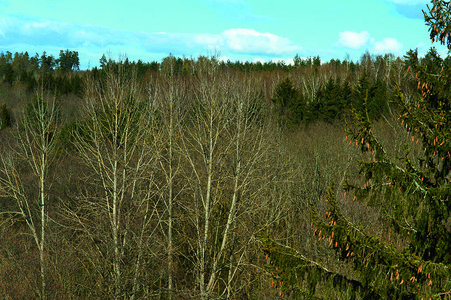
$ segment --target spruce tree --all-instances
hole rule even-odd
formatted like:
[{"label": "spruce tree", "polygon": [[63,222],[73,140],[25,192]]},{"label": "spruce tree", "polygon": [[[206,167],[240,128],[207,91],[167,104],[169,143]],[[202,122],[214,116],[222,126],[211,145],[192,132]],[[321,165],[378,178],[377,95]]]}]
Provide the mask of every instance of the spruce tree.
[{"label": "spruce tree", "polygon": [[382,80],[378,79],[374,82],[373,82],[368,92],[367,104],[367,108],[370,120],[377,120],[382,117],[387,110],[387,86]]},{"label": "spruce tree", "polygon": [[[449,101],[451,97],[451,67],[432,48],[429,53],[432,64],[420,64],[416,51],[409,51],[406,57],[406,71],[413,73],[417,82],[418,100],[406,98],[399,87],[396,96],[399,107],[399,121],[407,135],[403,154],[398,157],[392,157],[375,134],[367,111],[354,110],[354,121],[347,129],[351,144],[358,146],[369,159],[360,163],[360,180],[353,178],[346,179],[343,189],[351,197],[380,213],[381,230],[370,230],[370,226],[362,226],[346,215],[335,196],[334,187],[330,188],[326,196],[327,210],[324,216],[320,216],[315,207],[310,208],[315,237],[330,245],[335,253],[336,261],[335,265],[318,262],[294,249],[266,237],[261,238],[268,263],[267,267],[281,292],[294,298],[327,298],[330,291],[344,292],[346,298],[379,299],[451,299],[451,293],[451,130],[451,107]],[[444,1],[432,1],[432,5],[425,14],[425,19],[430,28],[432,38],[451,48],[449,41],[451,29],[449,23],[449,3]]]},{"label": "spruce tree", "polygon": [[341,93],[342,93],[341,88],[340,82],[330,77],[324,88],[323,96],[322,100],[324,104],[323,103],[322,119],[326,122],[332,124],[337,119],[341,119],[343,114],[344,109],[344,105]]},{"label": "spruce tree", "polygon": [[352,104],[353,95],[353,91],[351,87],[350,82],[351,79],[348,76],[343,83],[341,89],[341,96],[344,109],[344,113],[345,117],[348,117],[350,112],[350,108]]},{"label": "spruce tree", "polygon": [[12,121],[11,114],[8,108],[7,108],[6,104],[2,104],[4,105],[0,105],[0,130],[10,126],[12,125]]},{"label": "spruce tree", "polygon": [[292,83],[290,79],[287,77],[276,86],[272,99],[274,106],[275,113],[278,115],[279,123],[283,126],[292,126],[296,124],[300,123],[303,117],[304,99],[301,93],[296,88]]},{"label": "spruce tree", "polygon": [[365,99],[368,99],[368,92],[370,88],[370,84],[368,75],[365,71],[359,79],[355,90],[353,94],[352,104],[351,104],[353,108],[354,109],[359,112],[364,112],[366,104],[365,103]]}]

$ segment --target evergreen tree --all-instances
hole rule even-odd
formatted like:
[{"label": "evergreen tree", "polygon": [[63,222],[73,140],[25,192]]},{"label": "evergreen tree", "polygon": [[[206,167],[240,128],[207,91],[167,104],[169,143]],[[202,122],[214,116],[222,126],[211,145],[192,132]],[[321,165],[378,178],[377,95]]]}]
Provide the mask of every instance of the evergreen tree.
[{"label": "evergreen tree", "polygon": [[323,120],[329,123],[333,123],[336,119],[340,119],[343,113],[344,107],[343,100],[341,93],[341,87],[339,82],[330,77],[325,87],[324,92],[324,97],[323,101],[324,103],[323,107],[322,116]]},{"label": "evergreen tree", "polygon": [[4,105],[0,105],[0,130],[10,126],[12,125],[12,121],[11,114],[6,105],[7,104],[2,104]]},{"label": "evergreen tree", "polygon": [[365,101],[368,97],[368,92],[370,88],[370,84],[369,80],[368,75],[365,71],[360,78],[359,77],[358,83],[355,90],[354,90],[352,102],[352,106],[356,111],[361,113],[365,111],[365,105],[366,107]]},{"label": "evergreen tree", "polygon": [[46,52],[44,51],[40,59],[40,68],[42,72],[43,73],[47,73],[53,70],[53,68],[55,65],[55,60],[53,56],[51,55],[47,56]]},{"label": "evergreen tree", "polygon": [[375,120],[379,119],[387,109],[387,87],[385,83],[379,78],[374,82],[370,82],[369,78],[367,73],[365,71],[361,77],[358,82],[355,92],[353,93],[352,106],[357,112],[361,114],[367,112],[370,119]]},{"label": "evergreen tree", "polygon": [[341,95],[344,108],[343,107],[344,113],[347,117],[348,116],[350,112],[350,108],[352,103],[353,95],[353,91],[350,84],[350,79],[348,76],[342,85],[341,91]]},{"label": "evergreen tree", "polygon": [[30,56],[29,63],[29,71],[33,72],[37,72],[39,68],[40,58],[38,53],[36,53],[35,56],[31,57]]},{"label": "evergreen tree", "polygon": [[78,53],[77,51],[73,51],[65,50],[66,51],[60,50],[59,57],[55,62],[59,65],[59,69],[64,73],[74,70],[76,71],[79,70],[79,58]]},{"label": "evergreen tree", "polygon": [[291,126],[297,124],[302,120],[303,114],[304,100],[300,92],[296,89],[288,77],[277,85],[273,94],[272,101],[274,104],[275,111],[279,118],[280,125],[287,126],[285,125]]},{"label": "evergreen tree", "polygon": [[11,63],[7,63],[5,66],[4,71],[4,82],[6,82],[10,84],[11,85],[13,85],[15,78],[15,74]]},{"label": "evergreen tree", "polygon": [[366,109],[367,109],[370,120],[377,120],[382,117],[382,116],[387,110],[387,85],[378,78],[371,86],[368,92],[367,105]]},{"label": "evergreen tree", "polygon": [[323,107],[324,103],[322,100],[324,96],[324,91],[320,88],[315,94],[315,96],[313,100],[307,103],[306,108],[306,116],[305,118],[308,124],[320,120],[323,115],[324,112]]},{"label": "evergreen tree", "polygon": [[100,68],[103,69],[107,66],[108,60],[106,58],[105,54],[103,54],[99,61],[100,65]]},{"label": "evergreen tree", "polygon": [[319,56],[317,56],[313,58],[313,66],[317,67],[321,66],[321,60]]},{"label": "evergreen tree", "polygon": [[292,125],[297,125],[299,124],[304,120],[305,116],[305,108],[306,102],[302,92],[298,91],[298,93],[297,97],[292,98],[290,102],[288,103],[289,115],[289,123]]},{"label": "evergreen tree", "polygon": [[[346,179],[343,189],[357,201],[380,213],[381,230],[368,230],[376,224],[364,227],[343,213],[332,186],[326,195],[327,211],[323,218],[315,208],[311,208],[312,224],[315,228],[314,235],[328,244],[335,253],[337,260],[332,266],[316,261],[293,249],[266,237],[262,238],[264,251],[270,263],[268,267],[282,292],[295,298],[305,297],[314,298],[327,297],[327,291],[334,290],[345,293],[345,297],[353,299],[358,295],[364,299],[449,299],[451,295],[451,183],[451,134],[449,130],[451,122],[451,109],[449,101],[451,94],[451,69],[432,48],[429,54],[439,69],[435,74],[429,66],[420,64],[416,52],[410,51],[407,56],[408,65],[407,71],[415,74],[420,99],[416,102],[405,98],[399,87],[396,96],[400,109],[399,121],[406,131],[405,152],[399,157],[391,157],[385,147],[374,134],[368,112],[354,109],[354,123],[347,128],[352,143],[359,147],[371,159],[360,163],[361,180]],[[429,14],[441,16],[436,22],[449,22],[448,1],[434,1]],[[442,27],[425,18],[433,31],[445,29],[445,34],[438,39],[451,49],[445,38],[450,36],[449,23]],[[316,293],[316,288],[321,283],[322,293]]]}]

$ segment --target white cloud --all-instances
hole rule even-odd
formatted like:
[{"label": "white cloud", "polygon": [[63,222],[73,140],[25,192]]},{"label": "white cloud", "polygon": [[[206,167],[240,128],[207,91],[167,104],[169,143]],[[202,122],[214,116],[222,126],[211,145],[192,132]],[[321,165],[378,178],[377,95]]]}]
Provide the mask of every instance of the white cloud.
[{"label": "white cloud", "polygon": [[343,47],[347,48],[356,49],[362,48],[369,40],[370,34],[366,31],[362,31],[359,33],[351,31],[345,31],[339,33],[339,40],[338,44]]},{"label": "white cloud", "polygon": [[176,52],[187,52],[192,55],[193,50],[202,52],[211,51],[219,51],[228,54],[234,53],[255,55],[256,54],[275,56],[284,54],[293,55],[301,50],[301,47],[293,44],[288,38],[282,37],[269,33],[263,33],[250,29],[239,29],[226,30],[218,34],[199,33],[193,34],[179,34],[173,33],[161,34],[149,33],[143,34],[146,41],[144,44],[147,49],[154,51],[162,47],[169,48]]},{"label": "white cloud", "polygon": [[[99,57],[104,53],[110,50],[120,53],[127,53],[131,59],[138,55],[148,54],[138,58],[145,59],[150,56],[154,57],[168,54],[193,56],[210,54],[214,52],[218,52],[229,57],[247,57],[252,60],[256,57],[274,58],[279,57],[292,57],[303,49],[299,46],[294,44],[290,39],[267,32],[259,32],[253,29],[247,29],[239,28],[226,30],[220,33],[174,33],[158,32],[152,33],[115,30],[97,26],[78,24],[71,24],[55,21],[50,21],[37,18],[17,16],[0,19],[0,51],[5,50],[13,51],[17,48],[20,52],[39,48],[50,53],[50,49],[77,49],[82,57],[83,53],[98,53]],[[22,45],[20,50],[17,45]],[[58,55],[59,50],[54,54]]]},{"label": "white cloud", "polygon": [[267,32],[265,33],[258,32],[252,29],[237,29],[232,29],[221,32],[221,43],[233,52],[244,53],[251,53],[278,54],[293,53],[302,49],[300,47],[295,45],[287,38],[281,37]]},{"label": "white cloud", "polygon": [[387,53],[401,54],[403,48],[403,44],[398,41],[394,38],[385,38],[381,41],[377,41],[374,43],[373,52],[378,53],[376,54]]},{"label": "white cloud", "polygon": [[403,50],[403,44],[398,41],[397,39],[388,37],[381,40],[376,40],[375,38],[371,37],[368,31],[361,31],[360,33],[349,31],[339,32],[339,41],[335,45],[351,49],[358,50],[367,47],[371,53],[378,54],[392,53],[398,55],[402,54]]},{"label": "white cloud", "polygon": [[69,46],[91,44],[100,47],[107,47],[114,45],[139,46],[150,50],[179,52],[186,52],[183,54],[191,54],[192,50],[205,51],[211,51],[216,50],[247,54],[263,54],[270,55],[293,54],[301,50],[301,47],[295,45],[287,38],[270,33],[262,33],[252,29],[229,29],[217,34],[203,33],[188,34],[159,32],[155,33],[133,32],[114,30],[96,26],[69,24],[54,21],[10,18],[0,21],[0,31],[6,35],[9,43],[26,42],[41,45]]},{"label": "white cloud", "polygon": [[51,22],[47,20],[46,21],[40,22],[35,22],[31,24],[32,27],[36,29],[41,29],[46,28],[52,26],[52,22]]},{"label": "white cloud", "polygon": [[221,42],[221,38],[219,35],[211,34],[200,33],[198,34],[194,34],[193,39],[193,40],[196,44],[203,45],[209,45],[212,47],[213,47],[220,44]]}]

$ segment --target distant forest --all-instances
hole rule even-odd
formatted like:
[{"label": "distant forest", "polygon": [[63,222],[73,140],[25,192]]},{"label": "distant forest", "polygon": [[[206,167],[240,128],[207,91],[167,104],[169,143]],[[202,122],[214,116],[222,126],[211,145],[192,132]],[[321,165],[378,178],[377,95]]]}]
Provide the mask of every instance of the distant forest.
[{"label": "distant forest", "polygon": [[[58,58],[43,53],[31,56],[27,53],[0,53],[0,299],[287,299],[417,299],[425,295],[442,299],[449,296],[449,246],[444,246],[451,227],[447,207],[449,161],[448,142],[441,132],[448,131],[446,95],[442,76],[428,82],[429,74],[450,74],[450,58],[440,59],[432,48],[423,58],[414,50],[404,56],[363,54],[358,62],[334,60],[323,63],[319,57],[303,59],[296,55],[293,66],[280,62],[224,62],[215,57],[182,58],[169,55],[159,63],[100,57],[100,67],[80,71],[77,51],[61,50]],[[436,206],[418,201],[432,197]],[[428,214],[440,222],[435,228]],[[414,212],[425,212],[415,220]]]},{"label": "distant forest", "polygon": [[[278,111],[281,121],[290,126],[306,124],[320,120],[333,124],[337,118],[342,120],[352,106],[359,110],[367,108],[372,119],[378,120],[388,108],[388,103],[397,84],[409,93],[409,97],[415,97],[415,83],[411,75],[405,73],[406,60],[390,54],[376,56],[365,53],[358,62],[334,59],[322,64],[320,57],[300,58],[297,54],[293,60],[294,64],[287,64],[283,61],[258,62],[222,61],[215,57],[199,57],[195,59],[176,57],[170,55],[159,62],[129,61],[127,57],[123,60],[116,61],[103,55],[99,60],[100,66],[87,70],[80,71],[78,51],[61,50],[58,59],[44,52],[31,57],[27,52],[17,53],[0,53],[0,79],[5,84],[26,90],[27,94],[32,94],[39,88],[58,96],[71,95],[82,98],[87,77],[100,78],[107,67],[120,65],[128,72],[134,72],[138,81],[143,84],[149,83],[154,78],[161,76],[175,76],[189,81],[198,78],[198,65],[209,61],[219,72],[258,76],[272,85],[264,91],[265,100],[273,99],[272,108]],[[423,66],[431,62],[432,56],[428,54],[418,60]],[[1,101],[11,109],[16,106],[5,99]],[[280,85],[273,91],[275,82]],[[289,95],[291,87],[293,95]]]}]

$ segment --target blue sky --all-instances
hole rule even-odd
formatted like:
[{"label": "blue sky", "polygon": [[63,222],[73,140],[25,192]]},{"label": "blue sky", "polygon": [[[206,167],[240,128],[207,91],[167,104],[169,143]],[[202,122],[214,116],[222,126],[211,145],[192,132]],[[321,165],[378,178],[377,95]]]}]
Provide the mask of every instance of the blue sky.
[{"label": "blue sky", "polygon": [[177,56],[196,57],[200,55],[219,55],[222,59],[255,61],[260,60],[266,61],[283,59],[289,61],[297,54],[301,57],[320,56],[323,61],[349,58],[356,61],[367,51],[373,54],[392,53],[401,57],[410,49],[418,48],[420,53],[424,53],[433,45],[443,54],[447,53],[444,47],[430,43],[428,29],[424,23],[421,10],[426,8],[427,0],[315,0],[311,1],[297,0],[145,0],[16,0],[0,1],[0,51],[22,52],[27,51],[32,55],[45,51],[56,56],[62,48],[80,52],[81,68],[98,66],[102,54],[115,58],[127,56],[131,60],[141,59],[145,61],[159,60],[171,53]]}]

